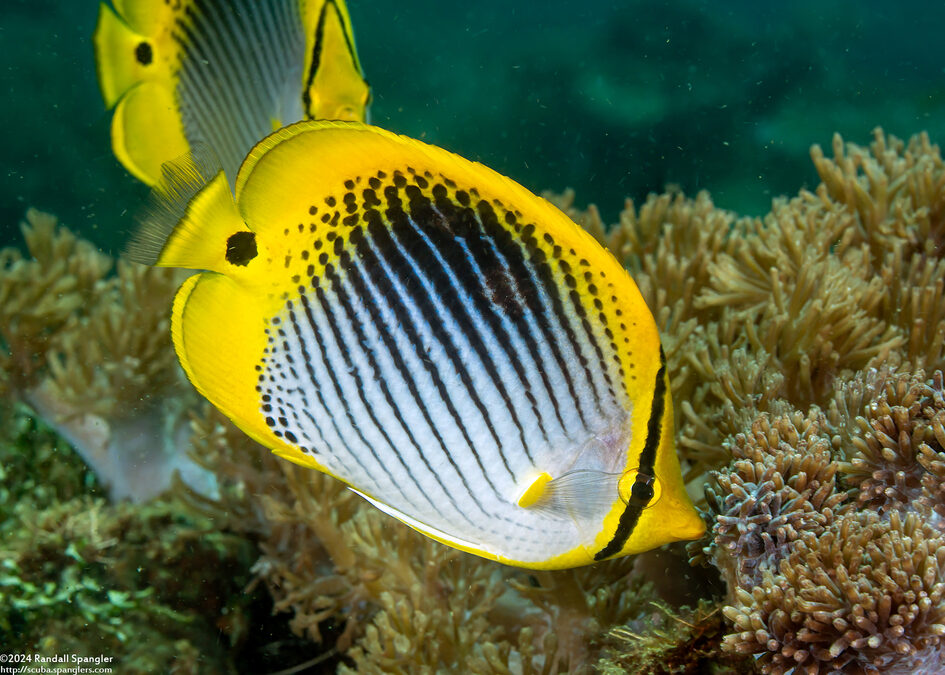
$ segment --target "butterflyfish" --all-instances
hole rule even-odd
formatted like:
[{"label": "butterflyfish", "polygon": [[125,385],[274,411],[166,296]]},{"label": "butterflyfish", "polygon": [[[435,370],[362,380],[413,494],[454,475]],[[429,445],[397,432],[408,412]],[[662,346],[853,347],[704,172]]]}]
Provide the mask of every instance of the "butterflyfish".
[{"label": "butterflyfish", "polygon": [[579,566],[702,535],[705,527],[686,494],[674,445],[673,415],[666,363],[653,317],[627,271],[596,241],[550,203],[486,167],[433,146],[360,123],[302,121],[272,133],[249,152],[235,180],[235,197],[213,153],[205,147],[165,167],[165,180],[153,192],[153,204],[129,250],[132,258],[144,263],[202,270],[183,283],[172,306],[172,335],[178,359],[197,390],[254,439],[288,460],[332,475],[380,509],[439,542],[497,561],[538,570]]},{"label": "butterflyfish", "polygon": [[304,119],[365,120],[371,94],[357,55],[349,14],[342,0],[113,0],[114,9],[102,2],[93,39],[100,88],[107,107],[114,109],[111,134],[114,154],[132,175],[151,186],[160,181],[162,165],[191,151],[197,142],[211,145],[229,177],[234,177],[247,152],[260,140],[279,127]]}]

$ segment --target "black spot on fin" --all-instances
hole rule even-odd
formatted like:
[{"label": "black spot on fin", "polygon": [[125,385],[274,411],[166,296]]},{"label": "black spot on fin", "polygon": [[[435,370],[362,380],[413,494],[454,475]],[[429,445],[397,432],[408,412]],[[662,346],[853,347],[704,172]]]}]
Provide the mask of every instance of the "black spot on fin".
[{"label": "black spot on fin", "polygon": [[230,236],[227,241],[226,253],[225,255],[227,262],[239,266],[244,266],[257,256],[258,252],[256,241],[255,233],[247,231],[241,231]]},{"label": "black spot on fin", "polygon": [[135,52],[136,60],[143,65],[151,65],[153,58],[153,51],[150,44],[146,41],[142,41],[136,47]]},{"label": "black spot on fin", "polygon": [[[222,271],[227,267],[228,240],[233,233],[248,230],[237,211],[229,185],[215,153],[207,143],[196,142],[191,152],[162,166],[162,179],[154,188],[145,207],[139,217],[139,227],[126,249],[128,259],[151,265]],[[238,248],[238,259],[250,260],[248,242],[244,241]]]}]

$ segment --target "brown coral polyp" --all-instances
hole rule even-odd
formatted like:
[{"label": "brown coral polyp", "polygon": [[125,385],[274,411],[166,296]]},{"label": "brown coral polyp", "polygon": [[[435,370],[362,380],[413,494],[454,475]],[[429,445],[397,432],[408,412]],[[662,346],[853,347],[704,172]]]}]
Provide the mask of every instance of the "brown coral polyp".
[{"label": "brown coral polyp", "polygon": [[936,371],[928,381],[923,371],[905,373],[889,378],[877,398],[864,407],[865,416],[856,417],[856,429],[852,441],[854,451],[849,461],[839,464],[844,480],[856,490],[858,503],[884,512],[893,509],[913,509],[916,503],[925,504],[939,513],[945,511],[940,477],[945,460],[945,394],[942,371]]},{"label": "brown coral polyp", "polygon": [[739,588],[735,605],[723,609],[737,631],[724,638],[722,648],[730,652],[759,654],[764,673],[783,674],[794,668],[810,675],[831,672],[867,673],[876,672],[912,672],[903,669],[941,653],[945,627],[945,540],[913,514],[901,518],[897,511],[884,521],[876,513],[865,512],[839,518],[823,536],[805,533],[775,571],[766,571],[761,583],[750,592]]},{"label": "brown coral polyp", "polygon": [[775,568],[788,551],[788,546],[805,533],[819,535],[832,521],[836,508],[846,496],[834,491],[836,466],[831,457],[829,440],[823,435],[826,421],[819,412],[813,412],[807,418],[797,414],[772,418],[765,413],[753,423],[750,434],[737,434],[731,447],[734,460],[728,468],[713,474],[717,485],[705,491],[713,521],[711,542],[695,555],[697,559],[710,559],[721,569],[731,588],[751,588],[759,581],[765,569]]}]

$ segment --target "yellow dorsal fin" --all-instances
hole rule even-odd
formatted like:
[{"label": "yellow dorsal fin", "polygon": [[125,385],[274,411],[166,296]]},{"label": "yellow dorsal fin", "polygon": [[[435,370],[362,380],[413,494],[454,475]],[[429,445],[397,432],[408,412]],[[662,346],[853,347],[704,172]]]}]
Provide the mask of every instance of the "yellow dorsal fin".
[{"label": "yellow dorsal fin", "polygon": [[[248,231],[237,211],[225,176],[209,147],[204,144],[197,144],[195,151],[164,165],[162,181],[153,189],[138,230],[129,244],[127,252],[129,258],[137,262],[162,266],[209,270],[231,273],[234,267],[234,255],[227,252],[234,244],[249,245],[249,240],[240,243],[237,233]],[[245,253],[238,258],[243,261]]]},{"label": "yellow dorsal fin", "polygon": [[337,0],[325,0],[317,14],[311,12],[303,19],[308,23],[306,27],[305,88],[303,98],[307,116],[312,119],[361,121],[365,119],[365,112],[370,96],[369,86],[364,79],[356,51],[350,19],[345,3]]}]

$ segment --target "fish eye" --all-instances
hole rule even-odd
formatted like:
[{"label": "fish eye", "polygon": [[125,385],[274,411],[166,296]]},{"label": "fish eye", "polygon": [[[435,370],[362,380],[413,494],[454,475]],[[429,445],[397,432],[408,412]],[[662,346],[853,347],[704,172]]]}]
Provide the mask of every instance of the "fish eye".
[{"label": "fish eye", "polygon": [[618,481],[618,492],[621,499],[627,505],[634,503],[642,504],[644,509],[653,506],[661,497],[661,483],[656,477],[643,473],[636,469],[631,469],[624,473]]}]

